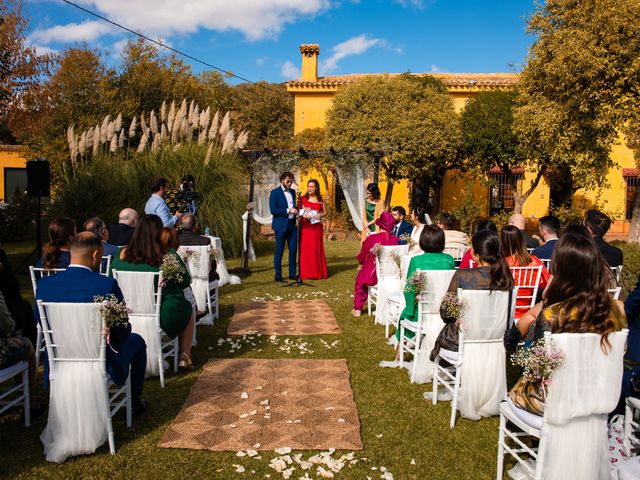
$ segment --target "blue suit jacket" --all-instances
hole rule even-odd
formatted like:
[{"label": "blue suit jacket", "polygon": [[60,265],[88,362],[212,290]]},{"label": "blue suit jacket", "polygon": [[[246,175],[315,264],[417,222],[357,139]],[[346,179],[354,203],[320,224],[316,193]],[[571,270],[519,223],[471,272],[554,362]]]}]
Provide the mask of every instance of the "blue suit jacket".
[{"label": "blue suit jacket", "polygon": [[410,223],[403,219],[399,226],[399,229],[396,236],[400,237],[401,236],[406,234],[407,235],[411,235],[413,228],[413,227]]},{"label": "blue suit jacket", "polygon": [[[272,228],[274,232],[286,232],[288,225],[288,203],[281,185],[271,191],[269,199],[269,205],[270,211],[273,217],[272,224]],[[290,189],[294,203],[295,208],[296,196],[295,190]]]},{"label": "blue suit jacket", "polygon": [[548,241],[544,244],[536,248],[532,251],[532,255],[533,255],[540,259],[551,259],[554,247],[558,240],[554,239]]},{"label": "blue suit jacket", "polygon": [[[105,296],[109,294],[115,295],[118,300],[122,301],[124,297],[115,279],[101,275],[83,268],[75,267],[70,267],[64,271],[51,276],[41,278],[38,283],[36,299],[46,302],[92,303],[94,296]],[[128,340],[131,332],[131,327],[129,323],[127,326],[114,326],[110,332],[110,343],[113,349],[107,347],[107,361],[111,376],[117,384],[116,378],[127,378],[129,366],[129,359],[113,351],[121,351],[122,344]],[[36,304],[35,315],[39,322],[39,313]]]}]

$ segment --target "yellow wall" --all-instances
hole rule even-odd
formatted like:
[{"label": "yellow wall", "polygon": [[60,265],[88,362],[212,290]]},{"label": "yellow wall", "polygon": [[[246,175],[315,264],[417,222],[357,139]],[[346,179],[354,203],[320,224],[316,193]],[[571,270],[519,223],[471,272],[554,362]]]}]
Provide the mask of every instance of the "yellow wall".
[{"label": "yellow wall", "polygon": [[24,151],[18,147],[10,146],[4,146],[0,145],[0,198],[3,202],[5,198],[4,185],[5,184],[4,177],[4,168],[26,168],[26,160]]}]

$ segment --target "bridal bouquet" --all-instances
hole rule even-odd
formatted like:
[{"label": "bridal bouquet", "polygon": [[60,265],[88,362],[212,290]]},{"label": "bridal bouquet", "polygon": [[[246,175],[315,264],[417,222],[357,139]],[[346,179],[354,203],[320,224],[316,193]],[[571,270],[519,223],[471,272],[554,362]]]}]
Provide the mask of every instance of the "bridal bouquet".
[{"label": "bridal bouquet", "polygon": [[184,273],[183,268],[176,256],[170,253],[168,253],[163,256],[163,260],[160,269],[162,276],[165,281],[172,281],[178,283],[182,282]]},{"label": "bridal bouquet", "polygon": [[107,329],[119,325],[126,326],[128,323],[128,315],[130,312],[125,303],[118,300],[114,294],[109,294],[105,296],[94,296],[93,301],[98,304],[98,310],[101,315]]},{"label": "bridal bouquet", "polygon": [[543,397],[547,395],[553,372],[564,363],[565,358],[563,352],[557,349],[552,342],[548,347],[545,343],[544,339],[539,339],[529,348],[521,348],[511,356],[512,363],[523,368],[523,377],[525,381],[540,384],[543,388]]}]

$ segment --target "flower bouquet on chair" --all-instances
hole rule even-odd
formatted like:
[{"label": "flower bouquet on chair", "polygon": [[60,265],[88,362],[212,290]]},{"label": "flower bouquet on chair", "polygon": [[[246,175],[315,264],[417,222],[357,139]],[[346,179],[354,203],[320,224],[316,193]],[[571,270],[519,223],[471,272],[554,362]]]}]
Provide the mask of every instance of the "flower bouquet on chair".
[{"label": "flower bouquet on chair", "polygon": [[107,345],[115,352],[117,353],[110,344],[110,332],[112,327],[119,326],[127,327],[128,323],[128,315],[130,312],[125,303],[120,301],[112,293],[105,296],[94,296],[93,298],[94,302],[98,304],[98,311],[104,323],[103,335],[105,336]]},{"label": "flower bouquet on chair", "polygon": [[512,363],[523,368],[522,376],[508,394],[512,402],[518,407],[531,413],[542,416],[544,412],[544,407],[553,372],[564,363],[564,353],[556,349],[553,343],[547,345],[544,339],[539,339],[529,348],[521,348],[511,356]]}]

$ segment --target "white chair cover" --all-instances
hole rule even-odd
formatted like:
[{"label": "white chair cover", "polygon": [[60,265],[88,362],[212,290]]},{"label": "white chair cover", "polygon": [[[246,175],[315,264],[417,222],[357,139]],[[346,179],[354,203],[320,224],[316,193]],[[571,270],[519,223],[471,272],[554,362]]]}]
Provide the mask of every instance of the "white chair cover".
[{"label": "white chair cover", "polygon": [[223,249],[222,240],[218,237],[208,236],[211,240],[211,246],[217,249],[218,255],[216,260],[217,264],[216,271],[219,276],[219,286],[221,287],[227,284],[236,285],[241,284],[241,280],[238,276],[229,274],[227,267]]},{"label": "white chair cover", "polygon": [[114,271],[114,275],[123,293],[126,306],[133,311],[129,319],[133,332],[139,334],[144,340],[147,346],[147,360],[146,373],[147,377],[159,375],[158,355],[161,347],[155,315],[156,289],[158,283],[159,273],[142,272]]},{"label": "white chair cover", "polygon": [[50,384],[50,400],[48,422],[41,436],[47,461],[60,463],[70,456],[92,453],[107,440],[107,421],[109,413],[105,378],[101,368],[101,320],[95,304],[85,304],[60,303],[46,305],[46,317],[52,333],[44,326],[50,368],[49,372]]},{"label": "white chair cover", "polygon": [[383,246],[383,252],[376,260],[377,290],[377,305],[375,315],[375,322],[384,324],[384,319],[387,314],[386,303],[387,296],[393,292],[401,291],[404,285],[405,279],[402,278],[402,271],[391,257],[392,252],[398,252],[402,257],[408,254],[408,245],[400,245],[396,246]]},{"label": "white chair cover", "polygon": [[511,315],[508,291],[462,290],[460,294],[466,305],[463,315],[461,328],[463,333],[463,362],[461,367],[461,384],[459,402],[459,409],[463,417],[476,420],[483,416],[499,415],[499,402],[506,396],[506,377],[505,352],[503,344],[504,333]]},{"label": "white chair cover", "polygon": [[622,385],[623,361],[627,332],[623,331],[608,335],[611,349],[606,355],[600,347],[601,336],[597,334],[556,334],[550,335],[556,348],[565,353],[565,362],[554,374],[545,406],[545,445],[538,459],[542,466],[542,479],[593,479],[604,480],[609,478],[607,416],[617,405]]},{"label": "white chair cover", "polygon": [[[198,310],[203,312],[208,309],[209,283],[209,275],[210,263],[209,254],[211,250],[210,246],[183,246],[179,247],[178,252],[183,259],[191,277],[191,286],[196,302]],[[213,325],[213,318],[211,312],[208,312],[207,316],[200,320],[200,324],[207,325]]]},{"label": "white chair cover", "polygon": [[434,364],[429,357],[439,333],[445,325],[440,316],[439,310],[442,299],[447,291],[455,270],[427,270],[423,272],[427,275],[427,289],[419,300],[419,311],[421,315],[422,325],[422,333],[424,336],[421,341],[417,363],[413,366],[414,370],[414,382],[419,384],[430,383],[433,379],[433,370]]}]

